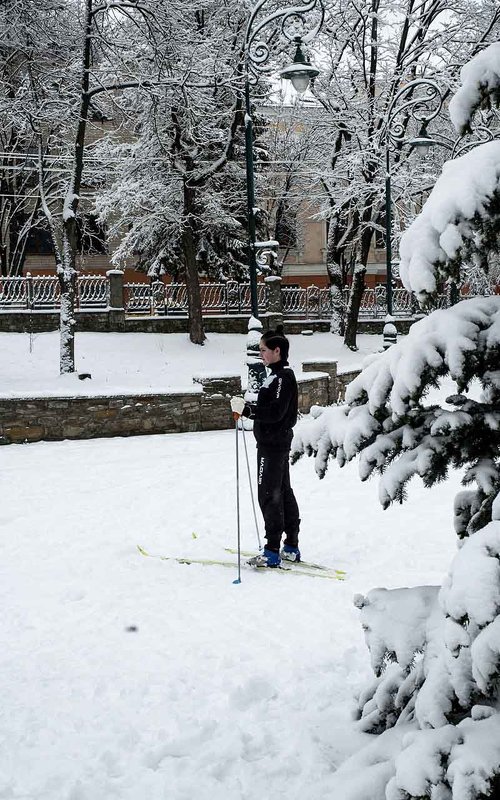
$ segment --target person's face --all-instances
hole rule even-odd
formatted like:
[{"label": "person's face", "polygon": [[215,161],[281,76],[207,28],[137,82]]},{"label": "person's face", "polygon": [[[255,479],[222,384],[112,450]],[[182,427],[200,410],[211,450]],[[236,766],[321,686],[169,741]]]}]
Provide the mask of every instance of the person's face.
[{"label": "person's face", "polygon": [[266,366],[276,363],[281,360],[281,354],[279,346],[274,349],[269,349],[263,340],[261,339],[259,347],[261,355],[263,361]]}]

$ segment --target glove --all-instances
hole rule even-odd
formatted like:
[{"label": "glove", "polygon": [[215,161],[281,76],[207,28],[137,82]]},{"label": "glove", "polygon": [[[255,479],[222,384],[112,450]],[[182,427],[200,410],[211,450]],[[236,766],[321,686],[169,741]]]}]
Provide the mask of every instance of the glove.
[{"label": "glove", "polygon": [[236,415],[241,416],[245,406],[245,400],[241,397],[235,396],[231,398],[230,404],[232,412]]}]

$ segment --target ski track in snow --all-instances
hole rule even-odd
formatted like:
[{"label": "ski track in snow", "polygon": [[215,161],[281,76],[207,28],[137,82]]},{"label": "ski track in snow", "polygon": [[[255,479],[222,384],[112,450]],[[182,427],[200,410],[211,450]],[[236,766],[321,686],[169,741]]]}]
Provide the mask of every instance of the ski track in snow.
[{"label": "ski track in snow", "polygon": [[[291,471],[302,514],[302,549],[304,558],[348,570],[346,582],[242,571],[242,585],[232,585],[236,570],[161,561],[140,556],[135,546],[140,543],[151,553],[188,557],[229,558],[223,547],[235,545],[234,431],[13,446],[3,449],[0,581],[2,611],[0,681],[3,688],[0,733],[0,797],[9,800],[161,800],[267,800],[323,800],[336,796],[335,769],[372,737],[357,732],[351,716],[354,695],[370,677],[369,657],[351,596],[371,588],[440,583],[455,550],[451,504],[458,485],[457,475],[430,492],[414,481],[407,504],[382,511],[377,501],[377,480],[361,484],[354,464],[340,470],[332,465],[323,482],[316,478],[311,460],[303,458]],[[244,464],[242,460],[242,547],[254,550],[255,534]]]}]

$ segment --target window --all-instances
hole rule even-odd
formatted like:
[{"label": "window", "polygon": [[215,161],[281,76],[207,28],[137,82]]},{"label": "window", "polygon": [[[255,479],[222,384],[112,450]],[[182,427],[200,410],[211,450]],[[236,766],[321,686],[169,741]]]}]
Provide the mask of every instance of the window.
[{"label": "window", "polygon": [[37,227],[31,229],[28,238],[26,248],[26,255],[52,255],[54,251],[49,231],[45,228]]}]

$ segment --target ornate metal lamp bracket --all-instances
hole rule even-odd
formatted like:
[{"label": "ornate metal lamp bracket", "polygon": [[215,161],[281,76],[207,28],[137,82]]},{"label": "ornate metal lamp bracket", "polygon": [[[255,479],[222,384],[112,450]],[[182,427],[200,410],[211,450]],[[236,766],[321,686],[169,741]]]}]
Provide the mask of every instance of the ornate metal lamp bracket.
[{"label": "ornate metal lamp bracket", "polygon": [[245,36],[245,49],[248,80],[252,84],[257,83],[259,76],[270,71],[269,61],[278,30],[283,37],[290,43],[295,43],[298,37],[302,43],[307,43],[315,37],[321,28],[324,17],[324,8],[322,0],[308,0],[295,6],[275,7],[273,11],[265,11],[264,6],[271,6],[269,0],[259,0],[254,6],[247,25]]},{"label": "ornate metal lamp bracket", "polygon": [[429,79],[423,78],[412,81],[398,91],[392,100],[387,111],[386,119],[382,129],[382,136],[385,140],[387,147],[394,151],[400,147],[405,141],[408,118],[412,118],[426,125],[439,115],[443,102],[443,98],[440,88],[437,83]]}]

